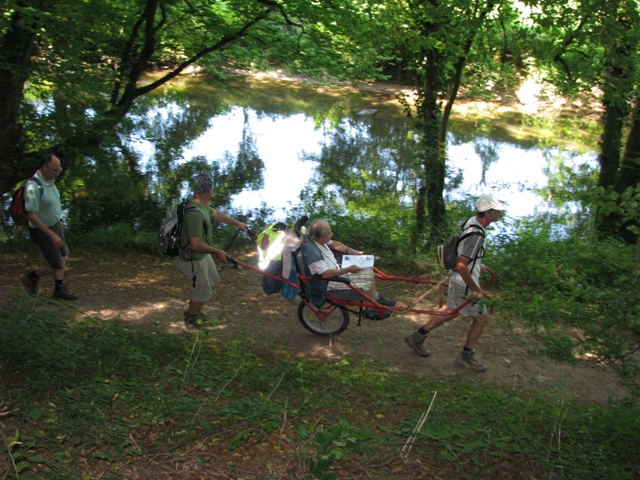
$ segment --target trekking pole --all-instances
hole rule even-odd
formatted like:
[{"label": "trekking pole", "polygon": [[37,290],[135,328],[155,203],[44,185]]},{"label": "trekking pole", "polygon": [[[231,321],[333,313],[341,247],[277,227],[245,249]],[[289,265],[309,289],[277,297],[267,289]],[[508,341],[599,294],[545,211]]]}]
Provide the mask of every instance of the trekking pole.
[{"label": "trekking pole", "polygon": [[[237,229],[233,237],[227,246],[224,250],[227,251],[231,246],[235,240],[238,235],[238,233],[242,231],[241,229]],[[254,241],[257,240],[257,235],[254,234],[251,230],[247,229],[246,232]]]},{"label": "trekking pole", "polygon": [[227,246],[224,250],[225,251],[227,251],[233,243],[235,240],[238,234],[241,230],[242,229],[237,229],[237,232],[236,230],[235,234]]}]

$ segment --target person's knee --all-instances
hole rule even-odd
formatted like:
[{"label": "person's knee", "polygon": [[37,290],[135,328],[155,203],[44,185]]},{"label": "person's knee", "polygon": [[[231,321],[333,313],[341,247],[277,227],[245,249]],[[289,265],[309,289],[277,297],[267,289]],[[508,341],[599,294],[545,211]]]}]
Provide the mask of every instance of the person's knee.
[{"label": "person's knee", "polygon": [[429,317],[427,321],[424,325],[425,330],[429,331],[434,329],[458,317],[458,313],[450,315],[433,315]]},{"label": "person's knee", "polygon": [[51,255],[47,256],[45,253],[45,259],[50,269],[55,273],[62,271],[64,271],[65,267],[65,263],[66,257],[63,257],[55,255]]}]

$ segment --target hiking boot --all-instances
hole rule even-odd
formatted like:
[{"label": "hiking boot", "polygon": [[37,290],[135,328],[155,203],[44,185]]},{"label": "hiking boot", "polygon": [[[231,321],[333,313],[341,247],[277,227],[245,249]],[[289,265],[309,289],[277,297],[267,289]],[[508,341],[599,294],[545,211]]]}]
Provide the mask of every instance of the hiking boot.
[{"label": "hiking boot", "polygon": [[40,277],[33,278],[30,274],[26,274],[21,277],[21,281],[25,288],[26,293],[31,296],[38,296]]},{"label": "hiking boot", "polygon": [[380,293],[378,293],[378,298],[376,299],[377,303],[382,304],[380,305],[388,306],[392,307],[393,306],[397,303],[396,300],[391,299],[385,296]]},{"label": "hiking boot", "polygon": [[455,363],[457,365],[475,372],[483,372],[487,370],[486,366],[474,358],[475,348],[470,351],[461,351],[456,358]]},{"label": "hiking boot", "polygon": [[363,314],[365,318],[375,320],[381,320],[389,317],[392,313],[390,309],[381,310],[374,308],[366,308]]},{"label": "hiking boot", "polygon": [[206,316],[200,313],[194,315],[190,314],[188,310],[184,310],[183,313],[184,321],[186,326],[192,326],[196,328],[201,328],[206,321]]},{"label": "hiking boot", "polygon": [[417,355],[424,357],[430,356],[430,352],[425,348],[424,343],[426,336],[421,334],[416,331],[409,335],[405,336],[405,342],[414,350]]},{"label": "hiking boot", "polygon": [[52,298],[58,300],[74,301],[78,299],[77,295],[71,293],[66,285],[62,284],[56,284],[54,290]]}]

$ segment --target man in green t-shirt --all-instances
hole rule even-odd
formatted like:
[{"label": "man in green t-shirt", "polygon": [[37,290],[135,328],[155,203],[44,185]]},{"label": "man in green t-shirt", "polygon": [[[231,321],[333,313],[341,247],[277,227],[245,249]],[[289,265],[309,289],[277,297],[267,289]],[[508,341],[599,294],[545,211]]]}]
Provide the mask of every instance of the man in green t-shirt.
[{"label": "man in green t-shirt", "polygon": [[213,194],[213,181],[210,175],[204,171],[196,176],[194,186],[194,197],[188,202],[188,207],[192,206],[198,209],[189,211],[185,215],[181,235],[181,243],[184,247],[177,260],[178,267],[188,280],[191,289],[188,309],[183,312],[186,325],[197,326],[197,322],[201,315],[201,310],[204,302],[212,299],[212,287],[219,283],[220,279],[212,257],[214,254],[220,262],[227,263],[227,253],[212,246],[212,219],[219,222],[234,226],[244,231],[248,229],[246,224],[231,218],[207,205]]}]

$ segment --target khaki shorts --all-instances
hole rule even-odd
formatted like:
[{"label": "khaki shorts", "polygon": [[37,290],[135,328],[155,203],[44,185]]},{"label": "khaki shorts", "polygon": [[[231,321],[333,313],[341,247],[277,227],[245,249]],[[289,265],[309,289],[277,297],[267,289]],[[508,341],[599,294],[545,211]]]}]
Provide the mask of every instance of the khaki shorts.
[{"label": "khaki shorts", "polygon": [[[451,309],[456,309],[466,301],[471,292],[466,286],[460,286],[455,283],[451,282],[448,288],[447,307]],[[486,306],[482,305],[479,309],[477,305],[470,304],[460,310],[458,314],[465,317],[478,317],[486,314]]]},{"label": "khaki shorts", "polygon": [[204,302],[212,299],[212,288],[221,281],[211,255],[207,255],[203,260],[195,261],[184,261],[179,258],[177,260],[178,267],[189,282],[190,288],[190,299],[196,302]]}]

